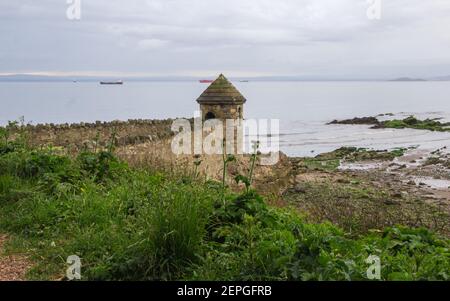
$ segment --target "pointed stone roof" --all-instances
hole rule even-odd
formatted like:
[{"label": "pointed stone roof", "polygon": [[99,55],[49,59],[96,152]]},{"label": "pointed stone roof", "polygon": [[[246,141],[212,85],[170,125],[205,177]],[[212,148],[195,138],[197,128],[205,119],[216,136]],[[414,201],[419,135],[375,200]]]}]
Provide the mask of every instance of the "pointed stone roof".
[{"label": "pointed stone roof", "polygon": [[232,84],[222,73],[200,96],[197,100],[198,104],[242,104],[246,102],[245,98]]}]

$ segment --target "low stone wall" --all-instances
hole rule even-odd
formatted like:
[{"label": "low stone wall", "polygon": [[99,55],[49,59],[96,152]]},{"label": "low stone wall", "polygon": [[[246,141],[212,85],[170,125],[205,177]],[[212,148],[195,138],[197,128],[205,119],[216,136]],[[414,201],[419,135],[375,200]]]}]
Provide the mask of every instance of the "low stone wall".
[{"label": "low stone wall", "polygon": [[97,143],[104,146],[111,138],[114,132],[117,146],[121,146],[163,140],[173,136],[173,132],[171,131],[172,119],[162,120],[147,120],[139,119],[137,120],[102,122],[98,121],[94,123],[58,124],[50,124],[28,125],[24,127],[30,136],[30,140],[32,144],[37,145],[72,146],[79,148],[87,144]]}]

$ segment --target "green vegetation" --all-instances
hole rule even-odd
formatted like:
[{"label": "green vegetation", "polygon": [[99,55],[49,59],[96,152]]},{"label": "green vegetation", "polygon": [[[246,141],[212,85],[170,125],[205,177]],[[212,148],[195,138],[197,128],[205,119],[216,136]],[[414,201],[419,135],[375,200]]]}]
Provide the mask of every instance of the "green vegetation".
[{"label": "green vegetation", "polygon": [[435,119],[430,119],[420,120],[413,116],[410,116],[402,120],[395,119],[381,122],[377,127],[394,128],[408,128],[425,130],[445,132],[443,131],[450,131],[450,122],[446,123],[439,122]]},{"label": "green vegetation", "polygon": [[[351,125],[360,124],[373,125],[372,129],[373,128],[395,128],[399,129],[408,128],[425,130],[445,132],[446,131],[450,131],[450,122],[446,122],[448,123],[438,121],[438,119],[430,119],[420,120],[413,116],[410,116],[406,118],[401,120],[397,119],[390,120],[380,121],[375,117],[356,117],[352,119],[340,120],[335,120],[327,124],[347,124]],[[386,116],[393,116],[388,114],[382,114],[378,116],[388,115]]]},{"label": "green vegetation", "polygon": [[342,147],[331,152],[321,154],[313,158],[301,158],[303,166],[309,169],[318,170],[333,171],[337,170],[340,165],[341,161],[352,162],[364,161],[369,160],[390,161],[397,157],[403,156],[406,150],[403,148],[397,148],[390,151],[386,150],[370,150],[365,148],[349,147]]},{"label": "green vegetation", "polygon": [[27,253],[35,264],[28,274],[30,279],[60,279],[65,275],[67,257],[74,254],[82,257],[82,280],[175,280],[184,279],[219,280],[365,280],[369,265],[366,261],[370,254],[381,258],[381,279],[386,280],[448,280],[450,276],[450,240],[439,237],[424,228],[388,227],[381,231],[368,231],[360,235],[351,235],[329,223],[317,224],[309,223],[293,209],[269,207],[263,198],[251,188],[251,171],[247,178],[249,184],[244,192],[236,194],[225,188],[223,183],[211,181],[203,182],[195,176],[170,176],[164,173],[130,168],[113,155],[113,147],[97,151],[85,150],[73,158],[51,148],[31,149],[19,139],[15,142],[0,143],[0,232],[9,233],[12,238],[8,251]]},{"label": "green vegetation", "polygon": [[303,166],[309,169],[313,170],[317,170],[334,171],[338,169],[340,165],[340,159],[325,159],[314,157],[316,158],[303,158],[302,161]]},{"label": "green vegetation", "polygon": [[390,151],[386,150],[372,150],[364,148],[350,147],[343,147],[331,152],[318,155],[315,159],[322,160],[333,160],[338,159],[343,160],[349,162],[353,162],[369,160],[385,160],[390,161],[397,157],[403,156],[406,150],[407,149],[401,148],[396,148]]}]

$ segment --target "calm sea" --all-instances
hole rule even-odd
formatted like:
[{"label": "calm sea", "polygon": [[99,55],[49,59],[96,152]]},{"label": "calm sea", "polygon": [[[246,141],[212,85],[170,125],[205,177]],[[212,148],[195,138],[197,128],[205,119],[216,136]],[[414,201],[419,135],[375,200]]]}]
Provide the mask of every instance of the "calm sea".
[{"label": "calm sea", "polygon": [[[414,130],[373,130],[366,126],[324,125],[331,120],[391,113],[403,118],[412,115],[450,120],[450,82],[235,82],[237,87],[247,99],[244,112],[246,118],[275,118],[280,119],[281,134],[280,139],[281,149],[289,155],[313,155],[342,146],[355,146],[382,149],[398,147],[413,146],[431,150],[445,146],[450,147],[450,133],[438,133]],[[154,119],[184,117],[192,117],[198,106],[195,100],[208,85],[195,82],[127,82],[123,85],[101,85],[91,82],[66,83],[50,82],[0,82],[0,125],[23,116],[27,122],[38,123],[92,122],[98,120]]]}]

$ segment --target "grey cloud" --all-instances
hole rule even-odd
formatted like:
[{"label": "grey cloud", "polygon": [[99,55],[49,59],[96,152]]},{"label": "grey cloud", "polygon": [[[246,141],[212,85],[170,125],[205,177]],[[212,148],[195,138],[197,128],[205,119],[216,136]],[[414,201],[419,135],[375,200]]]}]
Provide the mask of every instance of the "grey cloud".
[{"label": "grey cloud", "polygon": [[444,72],[450,64],[450,0],[382,0],[382,19],[378,21],[369,20],[366,16],[367,2],[363,0],[200,0],[82,0],[82,21],[70,21],[65,18],[65,11],[68,5],[65,0],[3,0],[0,4],[0,72],[49,71],[96,71],[153,73],[162,74],[183,74],[216,73],[226,69],[235,74],[314,75],[340,77],[349,76],[374,77],[402,75],[423,76]]}]

